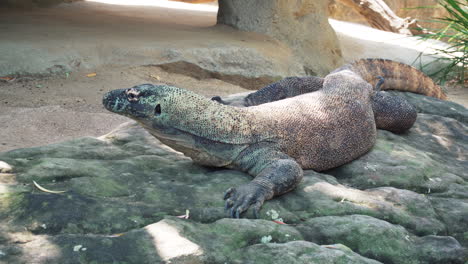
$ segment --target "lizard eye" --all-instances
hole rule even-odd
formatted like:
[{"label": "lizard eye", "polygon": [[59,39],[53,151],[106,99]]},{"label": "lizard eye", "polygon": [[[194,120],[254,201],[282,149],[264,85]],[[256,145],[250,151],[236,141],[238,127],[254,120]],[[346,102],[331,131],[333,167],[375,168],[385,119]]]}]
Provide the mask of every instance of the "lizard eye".
[{"label": "lizard eye", "polygon": [[160,104],[157,104],[154,111],[155,115],[157,116],[161,115],[161,108]]},{"label": "lizard eye", "polygon": [[127,96],[127,99],[130,101],[138,101],[139,99],[140,92],[132,88],[128,89],[125,92]]}]

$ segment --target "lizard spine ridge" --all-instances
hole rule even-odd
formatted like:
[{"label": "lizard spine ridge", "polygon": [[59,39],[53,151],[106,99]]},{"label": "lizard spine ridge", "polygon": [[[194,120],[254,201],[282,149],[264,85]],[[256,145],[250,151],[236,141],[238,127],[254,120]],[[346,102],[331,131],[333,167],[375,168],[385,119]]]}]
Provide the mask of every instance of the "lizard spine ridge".
[{"label": "lizard spine ridge", "polygon": [[361,59],[352,63],[345,65],[334,71],[335,72],[347,69],[359,74],[362,78],[374,86],[374,88],[379,80],[377,77],[382,76],[385,80],[380,90],[394,90],[412,92],[445,100],[448,98],[440,86],[435,83],[432,79],[414,67],[409,65],[386,59]]}]

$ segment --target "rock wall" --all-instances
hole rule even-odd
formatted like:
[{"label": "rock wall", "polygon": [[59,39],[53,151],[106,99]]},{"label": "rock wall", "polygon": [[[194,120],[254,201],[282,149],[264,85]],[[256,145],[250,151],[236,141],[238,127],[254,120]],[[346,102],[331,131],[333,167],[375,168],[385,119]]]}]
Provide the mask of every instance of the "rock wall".
[{"label": "rock wall", "polygon": [[81,0],[7,0],[3,1],[0,1],[0,7],[4,6],[8,7],[25,8],[40,7],[44,7],[56,5],[62,3],[69,3],[77,1],[83,1]]},{"label": "rock wall", "polygon": [[241,0],[219,0],[218,24],[224,24],[232,26],[237,29],[245,31],[251,31],[265,34],[291,47],[294,52],[294,56],[303,63],[305,73],[312,75],[325,75],[338,66],[342,64],[342,56],[338,41],[334,32],[327,20],[327,0],[314,1],[310,0],[303,1],[295,0],[291,1],[281,0],[261,0],[257,1]]}]

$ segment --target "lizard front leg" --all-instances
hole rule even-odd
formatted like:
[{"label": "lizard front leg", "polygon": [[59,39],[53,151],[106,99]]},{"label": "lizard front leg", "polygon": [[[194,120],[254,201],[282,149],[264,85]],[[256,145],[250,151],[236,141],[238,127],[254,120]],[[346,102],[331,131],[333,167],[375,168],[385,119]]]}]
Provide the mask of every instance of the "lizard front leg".
[{"label": "lizard front leg", "polygon": [[249,94],[247,93],[238,94],[222,98],[218,96],[213,97],[212,100],[216,101],[222,104],[240,107],[248,107],[276,101],[295,96],[320,90],[323,86],[323,78],[312,76],[308,76],[306,77],[288,77],[262,88],[255,92]]},{"label": "lizard front leg", "polygon": [[[241,213],[245,211],[252,205],[255,217],[258,218],[258,214],[264,201],[271,199],[276,196],[283,194],[292,190],[296,187],[303,177],[303,170],[297,162],[285,154],[273,152],[266,156],[255,156],[250,159],[243,157],[247,162],[246,166],[253,165],[247,171],[255,177],[251,182],[234,188],[229,188],[224,195],[226,202],[225,207],[229,212],[230,217],[234,217],[239,218]],[[269,152],[263,150],[259,152]]]}]

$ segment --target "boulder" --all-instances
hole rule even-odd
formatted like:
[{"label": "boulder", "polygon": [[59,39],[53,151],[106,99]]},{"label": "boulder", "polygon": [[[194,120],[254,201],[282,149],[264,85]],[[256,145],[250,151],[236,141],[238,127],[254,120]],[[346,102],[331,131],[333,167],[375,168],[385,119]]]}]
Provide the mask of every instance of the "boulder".
[{"label": "boulder", "polygon": [[161,262],[182,263],[451,263],[464,263],[467,257],[468,238],[468,174],[467,170],[468,136],[466,124],[467,110],[462,106],[418,95],[394,92],[415,104],[419,112],[415,126],[409,132],[399,135],[379,130],[376,145],[369,153],[350,163],[322,173],[307,170],[301,184],[293,191],[265,203],[257,220],[249,210],[241,219],[228,219],[224,210],[223,193],[227,188],[248,182],[252,177],[239,171],[204,167],[194,164],[190,159],[162,144],[134,122],[125,123],[110,133],[99,138],[87,137],[55,144],[0,153],[1,168],[9,168],[0,174],[0,260],[9,263],[47,262],[52,263],[157,263]]},{"label": "boulder", "polygon": [[271,0],[252,1],[246,0],[219,0],[218,24],[224,24],[232,26],[237,29],[245,31],[250,31],[265,34],[289,46],[292,50],[296,60],[302,62],[305,71],[309,76],[326,75],[331,71],[342,65],[342,56],[337,37],[328,22],[327,18],[327,5],[328,1],[322,0],[318,1],[310,0],[301,1]]}]

